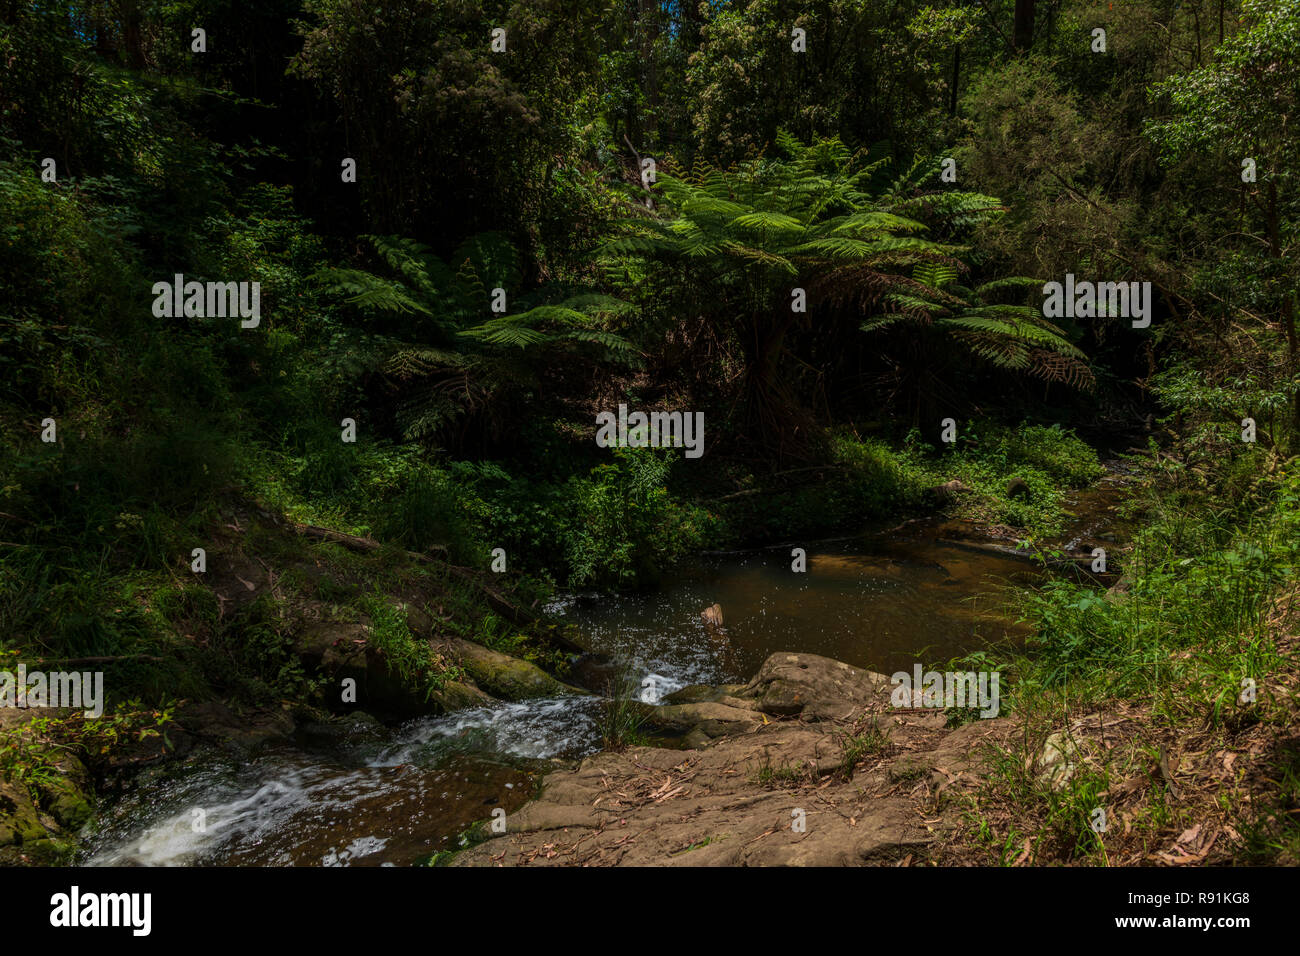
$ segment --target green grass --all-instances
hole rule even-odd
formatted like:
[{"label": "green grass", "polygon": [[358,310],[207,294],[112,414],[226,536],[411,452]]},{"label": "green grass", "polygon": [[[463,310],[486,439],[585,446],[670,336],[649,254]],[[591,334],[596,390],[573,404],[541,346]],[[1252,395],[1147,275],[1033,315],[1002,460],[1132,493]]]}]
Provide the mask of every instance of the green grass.
[{"label": "green grass", "polygon": [[377,593],[358,602],[360,607],[369,619],[368,641],[381,652],[388,664],[407,683],[423,683],[429,695],[442,688],[446,683],[464,679],[463,669],[436,652],[427,636],[420,638],[412,632],[407,619],[407,609],[385,594]]},{"label": "green grass", "polygon": [[620,666],[610,680],[606,692],[607,699],[602,712],[601,723],[602,744],[605,749],[617,751],[646,743],[647,738],[643,731],[645,720],[639,696],[641,689],[628,666]]},{"label": "green grass", "polygon": [[[713,539],[716,547],[732,547],[792,537],[834,534],[903,516],[930,514],[940,505],[926,490],[955,479],[972,489],[942,507],[955,517],[1008,526],[1036,539],[1060,533],[1070,521],[1065,505],[1068,491],[1089,485],[1104,473],[1094,450],[1067,429],[1024,424],[1015,427],[982,421],[960,430],[954,445],[929,444],[915,431],[896,444],[877,438],[862,438],[844,428],[830,435],[830,460],[825,471],[812,470],[803,484],[736,498],[718,505],[720,524]],[[1014,497],[1008,493],[1008,484],[1015,477],[1026,483],[1028,494]],[[760,487],[759,478],[752,477],[750,487]]]},{"label": "green grass", "polygon": [[753,777],[753,781],[760,786],[771,788],[787,788],[797,786],[803,782],[809,776],[808,772],[800,767],[791,766],[788,762],[784,762],[779,766],[773,766],[769,755],[765,750],[762,761]]},{"label": "green grass", "polygon": [[[1294,592],[1300,547],[1300,474],[1281,472],[1246,496],[1237,489],[1238,463],[1227,460],[1215,475],[1222,484],[1204,484],[1194,493],[1156,468],[1134,489],[1148,518],[1124,562],[1126,590],[1118,594],[1064,580],[1050,580],[1024,596],[1024,616],[1036,631],[1022,649],[990,652],[988,665],[1003,672],[1002,713],[1015,715],[1021,735],[989,754],[982,803],[1017,810],[1017,837],[1034,839],[1036,859],[1108,861],[1107,843],[1088,826],[1110,783],[1134,776],[1156,780],[1131,814],[1130,825],[1147,840],[1169,839],[1194,821],[1187,804],[1170,802],[1158,769],[1166,742],[1211,735],[1197,747],[1233,749],[1236,735],[1260,726],[1285,734],[1294,716],[1293,702],[1266,690],[1269,679],[1295,666],[1278,650],[1277,637],[1288,626],[1278,598]],[[1218,791],[1221,814],[1236,820],[1247,858],[1254,863],[1291,859],[1300,845],[1300,824],[1293,811],[1300,797],[1296,755],[1283,738],[1260,772],[1277,785],[1244,805],[1222,806],[1227,791]],[[1035,764],[1047,737],[1081,715],[1123,703],[1141,707],[1142,721],[1126,730],[1121,745],[1094,752],[1058,790],[1039,778]],[[1003,844],[976,815],[971,819],[984,840],[1018,856],[1020,845]],[[1243,699],[1242,688],[1251,680],[1259,690],[1256,700]]]},{"label": "green grass", "polygon": [[863,730],[843,734],[838,737],[843,754],[841,771],[846,780],[852,780],[857,764],[866,757],[885,755],[891,748],[887,734],[879,726],[878,722],[872,720]]}]

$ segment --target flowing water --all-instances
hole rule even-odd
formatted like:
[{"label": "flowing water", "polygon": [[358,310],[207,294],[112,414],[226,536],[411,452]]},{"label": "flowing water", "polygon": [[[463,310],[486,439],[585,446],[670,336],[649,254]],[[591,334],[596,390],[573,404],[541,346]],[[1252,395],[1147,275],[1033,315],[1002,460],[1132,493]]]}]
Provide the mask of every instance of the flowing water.
[{"label": "flowing water", "polygon": [[[527,801],[541,775],[561,762],[599,750],[602,700],[593,696],[506,703],[435,718],[419,718],[395,730],[357,721],[349,734],[307,739],[245,759],[211,753],[141,774],[103,812],[100,832],[88,841],[83,861],[92,865],[409,865],[437,850],[452,849],[462,830],[500,808],[509,813]],[[564,595],[549,609],[576,628],[579,641],[659,697],[690,684],[739,682],[751,676],[771,652],[808,651],[885,673],[938,664],[1021,632],[1005,612],[1009,586],[1039,573],[1026,560],[949,541],[953,527],[922,521],[910,531],[807,546],[807,570],[796,574],[790,547],[707,557],[650,595]],[[1080,499],[1074,548],[1097,542],[1106,514],[1104,493]],[[579,669],[588,686],[601,690],[615,667],[609,663]],[[699,612],[715,602],[723,608],[724,628],[706,629]]]}]

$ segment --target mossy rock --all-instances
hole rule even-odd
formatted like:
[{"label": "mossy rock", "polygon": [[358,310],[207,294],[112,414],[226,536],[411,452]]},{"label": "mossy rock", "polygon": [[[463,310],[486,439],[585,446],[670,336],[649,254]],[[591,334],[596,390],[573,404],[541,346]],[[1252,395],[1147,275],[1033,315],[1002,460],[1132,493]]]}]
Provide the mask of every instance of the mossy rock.
[{"label": "mossy rock", "polygon": [[716,701],[722,695],[722,691],[716,687],[709,685],[698,684],[688,686],[663,696],[662,701],[665,705],[690,704]]},{"label": "mossy rock", "polygon": [[20,846],[0,846],[0,867],[23,866],[65,866],[70,864],[77,847],[73,842],[43,838],[25,843]]},{"label": "mossy rock", "polygon": [[498,698],[515,701],[544,697],[587,694],[587,692],[563,683],[530,662],[486,648],[467,640],[453,637],[450,649],[460,661],[461,665],[479,687]]},{"label": "mossy rock", "polygon": [[489,705],[495,699],[470,682],[449,681],[430,693],[430,701],[444,712],[449,713],[454,711]]},{"label": "mossy rock", "polygon": [[58,777],[43,783],[39,787],[42,807],[54,818],[63,829],[75,833],[95,817],[95,807],[92,798],[70,777]]},{"label": "mossy rock", "polygon": [[23,786],[0,779],[0,847],[23,846],[48,838],[48,833],[39,820],[37,808]]},{"label": "mossy rock", "polygon": [[742,733],[753,730],[763,719],[748,701],[735,701],[745,706],[737,706],[721,702],[703,701],[693,703],[671,704],[660,706],[642,705],[638,708],[644,721],[648,726],[672,733],[683,734],[698,730],[710,738]]},{"label": "mossy rock", "polygon": [[[427,680],[422,674],[408,674],[395,667],[380,649],[369,644],[369,632],[361,622],[316,622],[295,637],[297,655],[308,670],[326,678],[332,686],[325,695],[324,702],[336,712],[346,712],[357,706],[386,719],[407,719],[428,714],[439,714],[489,703],[490,698],[468,683],[448,682],[430,694]],[[358,695],[355,704],[343,701],[338,690],[346,679],[354,680]]]}]

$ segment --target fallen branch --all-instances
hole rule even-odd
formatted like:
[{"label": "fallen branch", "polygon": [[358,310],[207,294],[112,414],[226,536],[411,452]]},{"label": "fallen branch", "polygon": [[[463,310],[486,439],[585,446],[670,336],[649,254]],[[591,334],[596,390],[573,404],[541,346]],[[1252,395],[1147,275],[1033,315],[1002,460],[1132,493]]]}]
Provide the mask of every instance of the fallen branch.
[{"label": "fallen branch", "polygon": [[[372,553],[381,549],[383,545],[374,539],[348,534],[317,526],[293,523],[293,526],[297,532],[306,536],[339,544],[351,550],[363,553]],[[436,559],[426,553],[405,551],[406,555],[414,560],[430,563]],[[446,545],[431,545],[427,550],[440,552],[445,557],[447,550]]]},{"label": "fallen branch", "polygon": [[[805,466],[774,473],[766,478],[775,478],[802,472],[815,471],[843,471],[845,466],[827,464],[823,465]],[[730,500],[741,497],[761,493],[772,489],[763,487],[734,492],[714,499],[708,499],[708,504]]]},{"label": "fallen branch", "polygon": [[167,660],[167,658],[144,654],[130,654],[115,656],[99,656],[76,658],[37,658],[42,663],[57,663],[69,666],[79,666],[93,664],[109,663],[127,660],[143,660],[159,662]]}]

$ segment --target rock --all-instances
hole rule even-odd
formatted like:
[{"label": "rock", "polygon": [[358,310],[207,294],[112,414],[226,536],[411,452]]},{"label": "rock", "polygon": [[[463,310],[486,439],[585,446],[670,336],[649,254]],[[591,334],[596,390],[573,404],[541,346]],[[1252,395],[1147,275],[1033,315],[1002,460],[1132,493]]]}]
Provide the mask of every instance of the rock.
[{"label": "rock", "polygon": [[702,749],[708,746],[713,742],[712,738],[698,727],[693,728],[684,735],[682,739],[682,744],[685,749]]},{"label": "rock", "polygon": [[0,866],[48,866],[67,865],[76,846],[72,841],[56,838],[59,824],[53,816],[42,813],[21,784],[0,779]]},{"label": "rock", "polygon": [[[539,797],[508,818],[507,832],[454,855],[451,866],[578,865],[697,866],[890,864],[925,852],[950,822],[925,818],[909,796],[897,794],[885,779],[863,774],[848,782],[829,769],[814,793],[790,782],[763,786],[756,780],[764,766],[802,768],[819,753],[836,767],[841,759],[834,735],[819,725],[772,721],[751,735],[706,741],[689,751],[639,747],[593,755],[574,769],[548,774]],[[805,818],[806,828],[797,830],[790,825],[798,817]]]},{"label": "rock", "polygon": [[852,667],[848,664],[812,654],[777,653],[770,656],[742,692],[742,697],[757,701],[757,709],[763,713],[778,716],[797,716],[817,720],[843,720],[869,705],[882,702],[888,707],[890,688],[889,678],[884,675]]},{"label": "rock", "polygon": [[362,711],[355,711],[335,718],[307,723],[297,727],[296,736],[305,747],[329,748],[347,744],[379,742],[384,739],[384,726],[374,717]]},{"label": "rock", "polygon": [[688,686],[663,696],[662,703],[667,704],[686,704],[710,701],[716,701],[721,695],[721,691],[716,687],[701,684]]},{"label": "rock", "polygon": [[393,667],[382,651],[369,642],[367,629],[359,622],[326,622],[316,623],[302,631],[295,639],[295,650],[306,668],[324,675],[338,687],[345,678],[356,681],[357,695],[355,703],[344,703],[339,693],[326,694],[326,700],[336,712],[351,712],[350,708],[359,708],[387,719],[402,719],[429,714],[441,714],[490,702],[491,698],[472,682],[449,681],[431,692],[425,675],[404,673]]},{"label": "rock", "polygon": [[[947,731],[942,713],[892,712],[887,677],[813,654],[772,654],[748,685],[685,688],[669,696],[664,707],[636,703],[660,724],[686,730],[681,741],[688,749],[640,746],[598,753],[547,774],[536,797],[508,818],[506,832],[454,854],[452,866],[581,865],[685,866],[903,864],[926,861],[949,833],[962,827],[962,800],[933,801],[932,794],[950,787],[968,788],[977,782],[979,746],[1006,721],[980,721]],[[849,760],[848,739],[873,724],[885,742]],[[855,716],[851,726],[829,720],[764,720],[764,712],[810,717]],[[730,726],[747,728],[746,732],[711,735]],[[876,712],[861,721],[863,708]]]},{"label": "rock", "polygon": [[430,693],[430,701],[445,714],[459,710],[487,706],[493,702],[494,698],[482,690],[471,681],[449,681]]},{"label": "rock", "polygon": [[451,638],[449,648],[478,686],[499,698],[516,701],[540,697],[571,695],[586,695],[588,692],[561,682],[530,662],[486,648],[473,642],[459,638]]},{"label": "rock", "polygon": [[927,493],[941,504],[950,504],[956,501],[961,494],[970,493],[972,489],[959,480],[952,480],[927,489]]},{"label": "rock", "polygon": [[20,784],[0,779],[0,847],[19,846],[47,838],[48,834],[39,821],[37,810],[25,788]]},{"label": "rock", "polygon": [[183,730],[195,737],[208,739],[243,752],[252,752],[269,745],[287,742],[295,729],[293,719],[287,711],[279,708],[261,708],[235,713],[224,702],[213,700],[190,705],[177,714],[177,722]]},{"label": "rock", "polygon": [[58,775],[43,778],[37,786],[40,796],[40,806],[46,810],[62,829],[76,833],[95,816],[94,796],[89,773],[79,760],[70,755],[63,755],[57,762]]},{"label": "rock", "polygon": [[745,707],[716,702],[705,702],[657,706],[645,706],[641,711],[646,724],[665,731],[684,734],[692,730],[698,730],[710,739],[747,732],[761,723],[761,717],[748,701],[735,701]]},{"label": "rock", "polygon": [[1071,778],[1077,765],[1078,748],[1073,739],[1061,730],[1048,737],[1038,758],[1037,765],[1040,770],[1039,781],[1053,790],[1061,790]]}]

